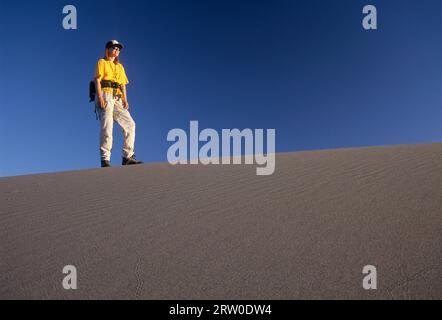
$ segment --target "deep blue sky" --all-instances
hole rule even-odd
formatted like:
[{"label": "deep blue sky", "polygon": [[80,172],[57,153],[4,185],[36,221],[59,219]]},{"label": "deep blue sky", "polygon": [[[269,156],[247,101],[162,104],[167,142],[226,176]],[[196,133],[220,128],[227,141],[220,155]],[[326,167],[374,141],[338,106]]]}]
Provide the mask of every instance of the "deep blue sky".
[{"label": "deep blue sky", "polygon": [[[102,56],[105,42],[114,38],[125,44],[121,57],[129,79],[128,93],[131,112],[137,124],[136,155],[147,162],[166,161],[168,131],[174,127],[188,130],[189,120],[198,120],[201,128],[276,128],[276,148],[278,152],[344,147],[435,142],[442,140],[442,2],[438,0],[394,0],[384,1],[332,0],[220,0],[89,1],[2,1],[0,5],[1,51],[0,58],[0,82],[1,102],[0,131],[1,139],[0,176],[99,167],[98,124],[88,100],[88,84],[93,75],[96,61]],[[379,30],[370,33],[362,29],[362,7],[367,4],[377,5]],[[63,30],[62,25],[62,7],[67,4],[76,5],[78,12],[78,30]],[[112,163],[118,166],[121,161],[121,135],[119,127],[115,125]]]}]

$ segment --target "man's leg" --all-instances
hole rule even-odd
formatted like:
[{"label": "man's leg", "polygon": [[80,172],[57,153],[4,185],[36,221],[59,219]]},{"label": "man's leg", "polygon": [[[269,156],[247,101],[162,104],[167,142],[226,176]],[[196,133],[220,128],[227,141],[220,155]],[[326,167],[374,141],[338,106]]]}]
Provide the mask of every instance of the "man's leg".
[{"label": "man's leg", "polygon": [[105,102],[105,108],[101,109],[98,105],[98,109],[100,114],[100,155],[102,161],[110,161],[113,138],[112,135],[113,129],[113,125],[114,117],[113,119],[114,104],[114,100],[111,94],[103,93]]},{"label": "man's leg", "polygon": [[131,158],[134,154],[135,132],[135,123],[130,114],[129,111],[123,108],[121,99],[116,99],[114,107],[114,117],[115,121],[119,124],[122,129],[123,133],[123,141],[122,156],[125,158]]},{"label": "man's leg", "polygon": [[129,111],[123,108],[121,99],[117,99],[115,103],[114,112],[114,118],[121,127],[123,132],[123,146],[122,155],[123,159],[122,164],[125,165],[140,164],[144,162],[135,159],[134,154],[135,132],[135,123],[130,114]]}]

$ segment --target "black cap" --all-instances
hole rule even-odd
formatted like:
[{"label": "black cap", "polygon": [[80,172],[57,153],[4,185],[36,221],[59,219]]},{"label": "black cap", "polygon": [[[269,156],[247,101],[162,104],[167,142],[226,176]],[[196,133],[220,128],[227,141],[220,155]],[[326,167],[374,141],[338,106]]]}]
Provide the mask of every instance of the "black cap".
[{"label": "black cap", "polygon": [[116,40],[111,40],[106,43],[106,49],[109,49],[111,47],[116,46],[120,48],[120,51],[123,47],[123,45]]}]

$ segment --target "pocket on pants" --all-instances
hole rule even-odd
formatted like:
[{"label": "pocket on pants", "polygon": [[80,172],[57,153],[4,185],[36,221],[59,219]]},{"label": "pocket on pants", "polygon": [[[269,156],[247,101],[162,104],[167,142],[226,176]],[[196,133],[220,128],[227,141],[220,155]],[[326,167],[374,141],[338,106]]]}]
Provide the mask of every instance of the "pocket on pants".
[{"label": "pocket on pants", "polygon": [[103,101],[104,99],[104,104],[105,108],[103,110],[99,104],[98,94],[96,97],[95,101],[95,105],[98,110],[104,111],[107,107],[109,103],[109,97],[107,93],[103,91],[102,93]]}]

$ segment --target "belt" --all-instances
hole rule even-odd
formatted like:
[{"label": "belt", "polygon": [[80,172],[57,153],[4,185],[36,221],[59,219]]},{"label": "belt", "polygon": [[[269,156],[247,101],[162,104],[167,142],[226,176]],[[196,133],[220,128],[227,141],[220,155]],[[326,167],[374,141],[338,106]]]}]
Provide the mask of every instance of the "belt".
[{"label": "belt", "polygon": [[102,88],[112,88],[113,90],[113,97],[116,98],[121,98],[121,95],[117,95],[116,92],[118,91],[116,90],[120,88],[120,84],[118,82],[114,82],[109,80],[102,80],[101,83]]},{"label": "belt", "polygon": [[102,80],[101,83],[102,88],[106,88],[108,87],[113,88],[115,89],[120,88],[120,84],[118,82],[114,82],[109,80]]}]

